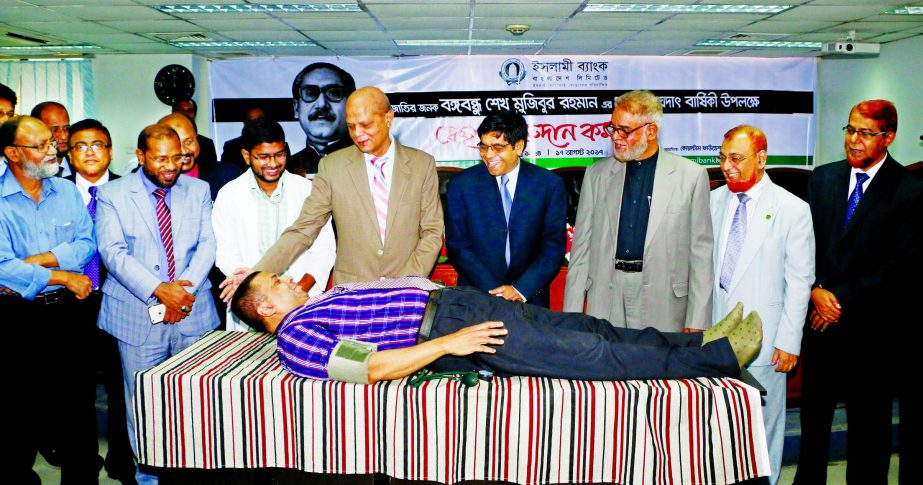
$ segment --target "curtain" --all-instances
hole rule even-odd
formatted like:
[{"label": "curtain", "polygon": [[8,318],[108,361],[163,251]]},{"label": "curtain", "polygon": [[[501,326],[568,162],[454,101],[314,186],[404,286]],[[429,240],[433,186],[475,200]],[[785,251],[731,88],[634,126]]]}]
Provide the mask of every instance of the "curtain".
[{"label": "curtain", "polygon": [[31,61],[0,61],[0,82],[6,85],[16,92],[18,99],[16,110],[17,114],[28,114],[36,104],[46,101],[57,101],[66,107],[72,122],[95,116],[93,92],[93,76],[92,61],[87,58],[77,60]]}]

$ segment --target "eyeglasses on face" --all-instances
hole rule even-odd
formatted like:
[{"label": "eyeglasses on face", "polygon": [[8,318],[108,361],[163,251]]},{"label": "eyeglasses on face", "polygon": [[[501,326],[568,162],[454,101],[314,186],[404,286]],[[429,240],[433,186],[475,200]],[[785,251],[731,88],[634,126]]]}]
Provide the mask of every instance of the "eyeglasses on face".
[{"label": "eyeglasses on face", "polygon": [[314,85],[305,85],[300,87],[300,97],[303,102],[313,102],[317,100],[322,93],[327,101],[334,102],[342,101],[347,95],[347,91],[346,87],[339,85],[318,86]]},{"label": "eyeglasses on face", "polygon": [[606,132],[610,135],[618,134],[621,138],[626,138],[632,133],[646,126],[651,124],[651,122],[645,123],[637,127],[630,129],[623,127],[616,126],[610,122],[605,126]]},{"label": "eyeglasses on face", "polygon": [[106,144],[102,142],[94,142],[90,144],[82,142],[78,142],[70,149],[81,153],[85,153],[92,149],[95,153],[100,153],[107,148],[111,148],[111,144]]},{"label": "eyeglasses on face", "polygon": [[15,144],[11,146],[22,148],[27,148],[42,151],[42,152],[47,151],[51,148],[55,148],[56,150],[58,144],[57,140],[51,139],[40,145],[31,146]]},{"label": "eyeglasses on face", "polygon": [[887,131],[877,132],[872,132],[872,131],[863,129],[861,130],[855,128],[850,125],[846,125],[841,129],[845,132],[847,136],[857,135],[862,138],[867,140],[873,138],[877,136],[882,136],[887,134]]},{"label": "eyeglasses on face", "polygon": [[500,143],[489,145],[481,143],[478,143],[477,146],[480,152],[484,154],[491,152],[496,153],[500,153],[506,150],[506,149],[512,145],[509,143]]},{"label": "eyeglasses on face", "polygon": [[253,152],[249,152],[251,157],[257,160],[262,163],[266,163],[272,160],[277,160],[281,162],[286,160],[287,156],[286,151],[282,151],[272,154],[254,154]]}]

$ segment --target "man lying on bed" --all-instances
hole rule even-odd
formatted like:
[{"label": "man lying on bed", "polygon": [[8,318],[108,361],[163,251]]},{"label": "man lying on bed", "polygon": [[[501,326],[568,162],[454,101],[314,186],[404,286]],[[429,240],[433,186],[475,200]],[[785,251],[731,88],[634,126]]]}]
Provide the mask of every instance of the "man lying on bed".
[{"label": "man lying on bed", "polygon": [[761,320],[754,312],[741,321],[742,305],[738,305],[723,321],[703,333],[662,333],[652,328],[641,330],[614,327],[607,321],[576,313],[560,313],[522,303],[507,301],[474,289],[442,288],[423,278],[412,277],[338,286],[311,299],[293,282],[265,272],[255,272],[244,279],[234,293],[232,309],[239,318],[255,328],[278,334],[278,353],[283,366],[292,373],[309,378],[364,383],[403,378],[424,367],[434,371],[489,370],[500,376],[521,375],[583,380],[666,379],[700,377],[737,377],[741,367],[757,354],[762,338]]}]

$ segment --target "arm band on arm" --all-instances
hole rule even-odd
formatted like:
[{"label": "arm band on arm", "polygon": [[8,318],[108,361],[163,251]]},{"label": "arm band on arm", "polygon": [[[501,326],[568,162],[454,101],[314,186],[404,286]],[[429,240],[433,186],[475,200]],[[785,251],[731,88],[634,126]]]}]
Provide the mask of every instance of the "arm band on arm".
[{"label": "arm band on arm", "polygon": [[355,383],[368,384],[368,375],[369,359],[372,353],[377,352],[377,345],[375,344],[346,339],[341,339],[333,349],[328,362],[327,369],[329,379],[334,380]]}]

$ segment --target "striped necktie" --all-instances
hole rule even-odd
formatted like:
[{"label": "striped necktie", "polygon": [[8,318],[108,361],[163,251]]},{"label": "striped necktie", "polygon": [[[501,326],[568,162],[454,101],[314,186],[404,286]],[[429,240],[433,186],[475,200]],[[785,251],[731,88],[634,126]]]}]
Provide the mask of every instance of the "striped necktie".
[{"label": "striped necktie", "polygon": [[512,203],[511,196],[508,187],[509,179],[507,175],[502,175],[500,178],[502,188],[501,193],[503,208],[507,226],[506,237],[505,259],[508,267],[510,263],[511,257],[509,230],[509,223]]},{"label": "striped necktie", "polygon": [[389,192],[384,172],[384,167],[387,162],[387,157],[382,156],[380,157],[373,157],[370,161],[374,168],[374,173],[372,183],[372,194],[376,212],[382,244],[384,245],[386,230]]},{"label": "striped necktie", "polygon": [[[100,271],[99,263],[100,265],[99,253],[95,252],[92,258],[85,267],[83,273],[91,280],[94,290],[99,288]],[[95,222],[95,218],[97,205],[97,196],[98,186],[89,186],[88,191],[90,196],[90,200],[87,205],[87,209],[91,220]]]},{"label": "striped necktie", "polygon": [[172,236],[171,217],[171,213],[165,202],[165,198],[167,190],[162,188],[154,190],[154,195],[156,199],[156,216],[163,245],[167,259],[168,269],[168,277],[170,282],[174,281],[175,277],[175,265]]}]

